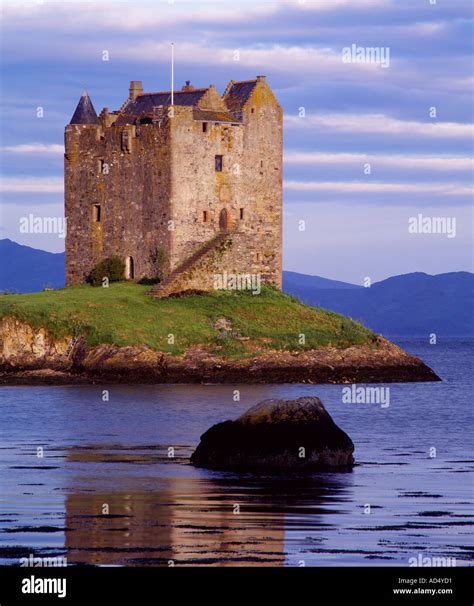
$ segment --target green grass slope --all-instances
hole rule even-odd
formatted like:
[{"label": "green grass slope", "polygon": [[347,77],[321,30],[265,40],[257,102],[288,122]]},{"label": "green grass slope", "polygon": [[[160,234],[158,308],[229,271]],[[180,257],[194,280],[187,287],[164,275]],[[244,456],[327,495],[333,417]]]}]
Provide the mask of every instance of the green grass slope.
[{"label": "green grass slope", "polygon": [[[254,295],[250,292],[216,291],[204,294],[162,299],[146,296],[151,287],[125,282],[112,284],[107,288],[84,285],[40,293],[0,295],[0,317],[13,316],[36,327],[45,327],[53,337],[84,335],[89,346],[111,343],[121,346],[144,344],[158,351],[182,354],[191,346],[200,346],[221,355],[233,356],[258,355],[259,351],[270,349],[292,351],[316,349],[329,344],[342,348],[352,345],[372,344],[376,335],[358,323],[338,314],[303,304],[296,299],[273,288],[263,287],[260,295]],[[226,335],[216,327],[216,322],[224,317],[230,329]],[[174,335],[174,343],[170,343],[169,335]],[[300,343],[302,334],[305,342]]]}]

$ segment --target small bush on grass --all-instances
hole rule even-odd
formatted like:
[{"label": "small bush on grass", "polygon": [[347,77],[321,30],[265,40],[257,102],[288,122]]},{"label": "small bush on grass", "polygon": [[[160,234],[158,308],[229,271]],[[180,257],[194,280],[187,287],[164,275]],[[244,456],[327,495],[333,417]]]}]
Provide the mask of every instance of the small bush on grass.
[{"label": "small bush on grass", "polygon": [[107,278],[109,282],[114,282],[123,281],[125,278],[125,262],[119,257],[109,257],[99,262],[93,269],[90,275],[90,281],[93,286],[101,286],[104,278]]}]

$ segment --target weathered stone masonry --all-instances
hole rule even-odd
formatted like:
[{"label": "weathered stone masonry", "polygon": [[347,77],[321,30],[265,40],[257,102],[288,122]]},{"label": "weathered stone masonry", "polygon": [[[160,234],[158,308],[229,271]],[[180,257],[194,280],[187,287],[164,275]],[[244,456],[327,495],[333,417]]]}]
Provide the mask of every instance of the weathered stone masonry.
[{"label": "weathered stone masonry", "polygon": [[188,84],[175,93],[171,107],[171,93],[144,93],[140,82],[131,81],[129,97],[118,111],[110,112],[105,107],[98,118],[88,95],[84,93],[65,133],[65,210],[67,219],[66,258],[68,285],[84,282],[97,261],[110,256],[126,258],[127,278],[136,279],[156,276],[158,250],[164,258],[164,273],[167,278],[154,292],[161,296],[191,288],[206,290],[212,288],[212,275],[216,273],[260,274],[263,281],[281,287],[282,155],[282,111],[264,77],[249,81],[229,83],[222,97],[213,86],[198,90]]}]

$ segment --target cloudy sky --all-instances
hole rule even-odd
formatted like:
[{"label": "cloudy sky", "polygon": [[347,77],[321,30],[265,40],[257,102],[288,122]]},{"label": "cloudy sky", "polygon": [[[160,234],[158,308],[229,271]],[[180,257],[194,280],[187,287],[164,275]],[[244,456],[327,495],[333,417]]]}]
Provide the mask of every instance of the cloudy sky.
[{"label": "cloudy sky", "polygon": [[[134,1],[2,1],[1,177],[0,192],[2,203],[0,237],[55,252],[63,250],[64,240],[53,234],[20,234],[20,218],[28,216],[62,217],[63,133],[83,89],[87,88],[98,113],[104,106],[116,110],[128,95],[129,80],[142,80],[146,91],[169,90],[170,43],[174,40],[177,84],[189,79],[196,86],[214,85],[222,92],[229,80],[249,79],[264,73],[284,110],[284,269],[360,283],[368,276],[374,281],[393,275],[415,271],[434,273],[472,269],[472,66],[472,0],[221,0],[217,2],[174,0]],[[442,233],[408,233],[410,217],[456,219],[455,238]],[[385,60],[384,64],[362,60],[365,48],[375,48]],[[359,61],[347,62],[347,49],[359,49]]]}]

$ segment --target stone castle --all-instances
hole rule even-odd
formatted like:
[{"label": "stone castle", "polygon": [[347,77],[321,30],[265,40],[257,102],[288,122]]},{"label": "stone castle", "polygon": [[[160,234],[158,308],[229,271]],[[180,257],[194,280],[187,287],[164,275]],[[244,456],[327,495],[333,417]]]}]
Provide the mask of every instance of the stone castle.
[{"label": "stone castle", "polygon": [[128,98],[119,110],[111,112],[105,107],[98,117],[88,95],[84,92],[70,122],[65,129],[65,215],[67,219],[66,253],[67,285],[85,282],[96,264],[107,257],[118,256],[125,260],[127,279],[137,280],[159,276],[161,281],[150,293],[163,296],[188,290],[211,290],[216,274],[261,276],[261,281],[281,287],[282,225],[282,110],[263,75],[254,80],[230,82],[221,97],[213,85],[206,88],[194,88],[189,81],[177,92],[145,93],[140,81],[131,81]]}]

